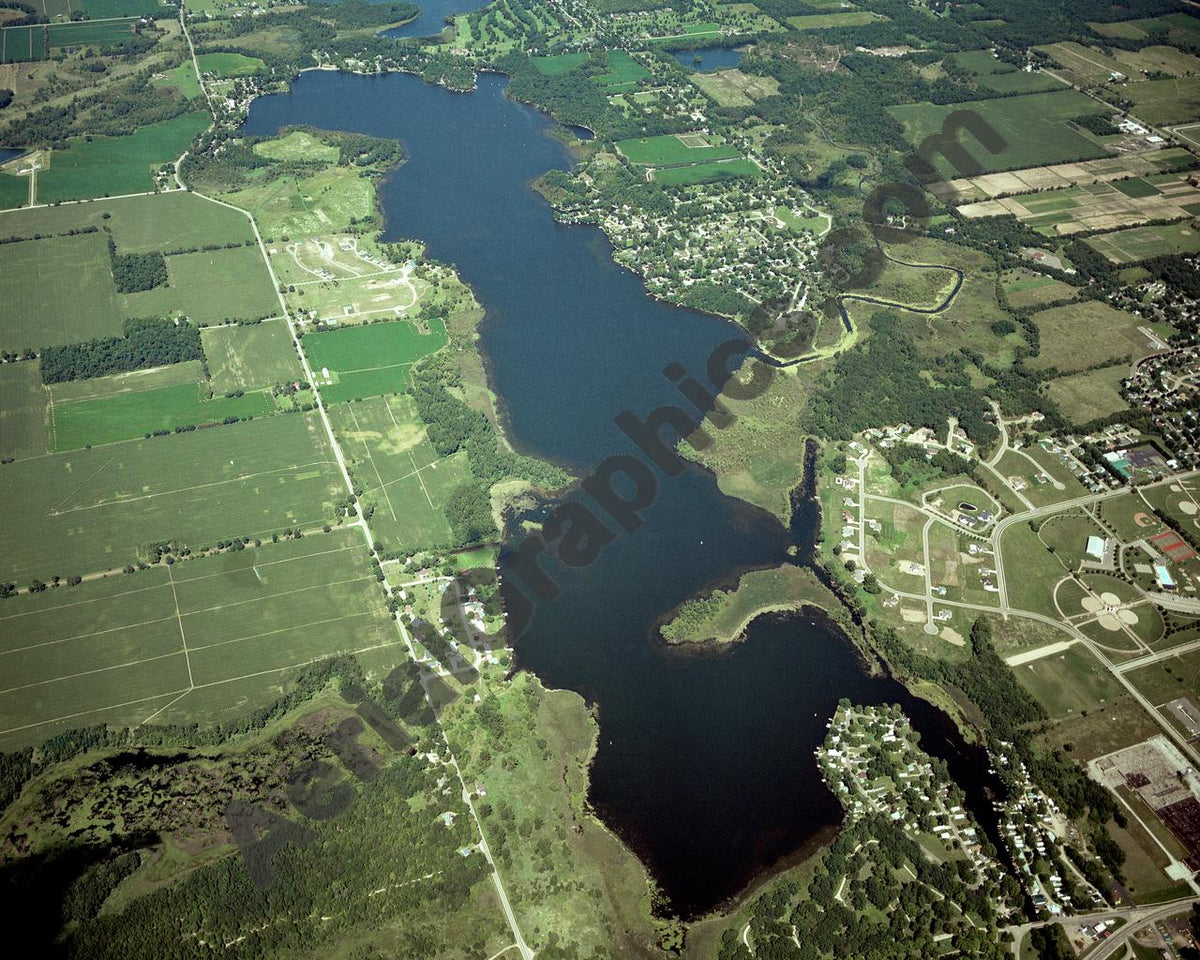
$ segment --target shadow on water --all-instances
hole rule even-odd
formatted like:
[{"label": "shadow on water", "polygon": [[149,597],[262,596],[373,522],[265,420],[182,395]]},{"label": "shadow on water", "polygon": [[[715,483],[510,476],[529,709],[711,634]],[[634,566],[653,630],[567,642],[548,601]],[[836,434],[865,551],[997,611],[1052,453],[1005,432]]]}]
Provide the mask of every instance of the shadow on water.
[{"label": "shadow on water", "polygon": [[[673,652],[653,636],[661,615],[697,592],[750,569],[788,562],[788,545],[797,537],[803,555],[816,531],[815,507],[806,508],[790,532],[768,513],[721,494],[711,474],[692,465],[673,478],[660,475],[660,491],[636,534],[619,536],[587,567],[565,567],[549,551],[544,566],[562,590],[555,602],[540,602],[517,646],[518,662],[550,686],[574,689],[598,707],[601,739],[592,772],[591,800],[598,814],[644,859],[677,913],[690,917],[709,910],[840,822],[840,805],[819,780],[814,754],[838,699],[903,703],[931,752],[946,758],[969,792],[983,768],[943,714],[909,695],[899,683],[870,671],[840,629],[820,615],[772,615],[753,622],[744,642],[716,650]],[[249,133],[268,136],[287,124],[302,123],[401,138],[408,158],[380,191],[389,238],[414,237],[426,242],[431,255],[455,266],[488,311],[480,338],[514,443],[584,475],[612,453],[639,453],[612,421],[623,410],[643,418],[662,403],[687,407],[662,368],[675,361],[703,380],[709,353],[739,332],[729,322],[652,301],[635,275],[615,265],[607,239],[595,228],[561,227],[528,183],[548,169],[568,167],[570,155],[551,135],[551,120],[504,97],[504,78],[481,75],[476,93],[458,96],[407,75],[360,77],[321,72],[302,75],[291,92],[256,100],[246,125]],[[507,600],[516,604],[514,578],[506,577]]]}]

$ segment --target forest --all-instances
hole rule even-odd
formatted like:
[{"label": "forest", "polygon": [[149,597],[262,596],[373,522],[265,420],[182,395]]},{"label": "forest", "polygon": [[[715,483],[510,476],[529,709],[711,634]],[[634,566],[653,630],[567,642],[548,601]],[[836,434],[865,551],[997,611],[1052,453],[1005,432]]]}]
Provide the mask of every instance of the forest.
[{"label": "forest", "polygon": [[194,360],[205,360],[199,329],[186,321],[175,321],[163,319],[129,319],[123,324],[123,336],[99,338],[75,344],[44,348],[41,352],[41,378],[46,384],[91,378]]}]

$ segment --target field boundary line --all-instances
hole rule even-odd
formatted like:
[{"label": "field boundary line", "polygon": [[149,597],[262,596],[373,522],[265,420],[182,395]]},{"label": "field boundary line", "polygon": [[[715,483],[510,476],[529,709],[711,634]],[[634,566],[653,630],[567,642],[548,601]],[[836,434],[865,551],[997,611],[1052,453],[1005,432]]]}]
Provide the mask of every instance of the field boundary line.
[{"label": "field boundary line", "polygon": [[131,595],[136,593],[149,591],[166,587],[168,583],[162,583],[154,585],[136,588],[107,596],[76,601],[51,607],[0,616],[0,623],[24,617],[63,610],[92,603],[96,603]]},{"label": "field boundary line", "polygon": [[[324,656],[314,658],[297,663],[263,670],[252,673],[199,684],[194,689],[204,689],[275,673],[301,668],[325,659],[329,659],[338,654],[331,653]],[[361,653],[369,652],[379,649],[404,646],[395,642],[385,642],[358,649],[343,652],[339,655],[355,656]]]},{"label": "field boundary line", "polygon": [[[353,545],[329,550],[325,550],[283,559],[267,561],[248,566],[190,578],[176,578],[176,582],[181,585],[196,583],[242,571],[290,563],[311,558],[330,555],[354,550]],[[247,549],[263,549],[251,545]],[[310,534],[310,536],[317,536],[317,534]]]},{"label": "field boundary line", "polygon": [[72,719],[91,714],[117,709],[171,696],[181,693],[191,692],[187,690],[174,690],[159,694],[155,694],[121,703],[102,706],[70,714],[31,723],[16,727],[0,730],[0,736],[16,733],[24,730]]},{"label": "field boundary line", "polygon": [[190,688],[181,693],[167,704],[157,710],[144,720],[135,725],[135,729],[140,728],[168,709],[191,692],[193,688]]},{"label": "field boundary line", "polygon": [[379,365],[370,367],[344,371],[337,371],[340,376],[347,376],[353,374],[369,372],[380,370],[395,369],[412,366],[418,361],[411,361],[402,363]]},{"label": "field boundary line", "polygon": [[374,579],[373,575],[365,574],[361,576],[344,580],[317,583],[277,593],[206,607],[180,614],[180,616],[190,616],[221,611],[248,604],[262,602],[322,588],[357,583]]},{"label": "field boundary line", "polygon": [[48,685],[140,665],[180,655],[181,651],[174,651],[138,660],[115,664],[69,675],[64,675],[0,690],[0,697],[36,687]]},{"label": "field boundary line", "polygon": [[168,574],[175,610],[175,616],[178,626],[189,679],[189,689],[194,687],[194,682],[190,660],[190,656],[182,619],[172,568],[173,564],[168,564]]},{"label": "field boundary line", "polygon": [[[420,468],[418,467],[412,454],[412,450],[410,447],[406,452],[422,490],[431,509],[437,511],[420,475]],[[388,412],[394,427],[399,431],[399,426],[387,397],[384,397],[384,404]],[[387,495],[385,490],[385,497]]]},{"label": "field boundary line", "polygon": [[[366,442],[365,437],[361,441],[370,463],[380,485],[380,489],[384,494],[393,522],[399,522],[382,478],[369,447]],[[350,410],[356,429],[361,436],[363,432],[352,403],[350,406]],[[386,398],[383,399],[386,407]]]},{"label": "field boundary line", "polygon": [[142,627],[171,621],[176,618],[172,616],[166,616],[155,619],[128,624],[124,624],[89,633],[45,640],[31,645],[0,651],[0,657],[27,652],[58,644],[89,639],[120,631],[130,631]]},{"label": "field boundary line", "polygon": [[58,515],[58,507],[74,498],[81,491],[101,472],[111,464],[115,458],[110,458],[105,461],[65,497],[47,511],[47,515]]},{"label": "field boundary line", "polygon": [[204,645],[191,647],[192,651],[197,652],[227,645],[276,635],[294,630],[306,629],[374,615],[373,611],[367,610],[360,612],[312,622],[287,626],[257,634],[248,635],[225,640],[220,640]]},{"label": "field boundary line", "polygon": [[[63,510],[52,509],[49,515],[60,516],[70,513],[127,504],[145,500],[188,493],[196,491],[288,472],[296,472],[309,467],[329,466],[333,461],[322,460],[310,463],[294,465],[250,474],[245,474],[221,480],[171,490],[167,490],[131,497],[101,501],[97,503]],[[84,482],[89,482],[98,470]],[[107,465],[116,458],[112,458],[103,465]]]}]

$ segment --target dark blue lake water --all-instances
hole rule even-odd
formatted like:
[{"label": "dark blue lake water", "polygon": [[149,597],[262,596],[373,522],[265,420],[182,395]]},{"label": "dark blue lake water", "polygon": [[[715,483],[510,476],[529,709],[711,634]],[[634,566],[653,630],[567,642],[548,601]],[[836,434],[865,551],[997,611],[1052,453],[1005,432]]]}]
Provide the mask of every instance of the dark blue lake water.
[{"label": "dark blue lake water", "polygon": [[734,68],[738,66],[742,58],[742,53],[737,49],[725,47],[715,47],[692,51],[678,51],[673,54],[680,63],[687,67],[704,72],[709,72]]},{"label": "dark blue lake water", "polygon": [[420,37],[438,35],[445,26],[445,18],[461,13],[468,13],[482,8],[490,0],[417,0],[421,12],[417,19],[398,27],[382,32],[385,37]]},{"label": "dark blue lake water", "polygon": [[[721,494],[710,474],[693,466],[674,479],[660,476],[660,492],[638,532],[616,539],[586,568],[546,564],[562,591],[555,601],[537,603],[529,626],[516,642],[518,662],[551,686],[575,689],[599,706],[600,743],[592,773],[592,800],[601,817],[644,859],[677,911],[688,916],[707,911],[840,821],[840,806],[819,780],[813,755],[838,698],[903,703],[931,747],[965,777],[981,767],[945,718],[892,680],[869,676],[851,645],[834,627],[803,616],[773,616],[754,622],[746,642],[717,652],[675,653],[654,639],[659,617],[699,590],[749,567],[783,563],[790,541],[808,547],[816,530],[813,508],[802,509],[790,532],[764,512]],[[453,94],[406,75],[367,77],[311,72],[299,78],[291,92],[256,100],[247,122],[248,133],[270,135],[286,124],[302,123],[401,138],[408,158],[380,190],[388,238],[413,237],[427,242],[431,256],[454,265],[487,309],[481,342],[515,444],[584,474],[609,455],[638,452],[612,420],[622,410],[643,417],[660,404],[682,403],[662,368],[680,362],[700,380],[713,347],[739,334],[729,322],[651,301],[637,276],[613,264],[610,245],[598,229],[557,226],[548,205],[528,186],[542,172],[571,163],[547,117],[505,98],[503,77],[481,75],[475,94]],[[513,610],[523,595],[508,575],[505,586]]]}]

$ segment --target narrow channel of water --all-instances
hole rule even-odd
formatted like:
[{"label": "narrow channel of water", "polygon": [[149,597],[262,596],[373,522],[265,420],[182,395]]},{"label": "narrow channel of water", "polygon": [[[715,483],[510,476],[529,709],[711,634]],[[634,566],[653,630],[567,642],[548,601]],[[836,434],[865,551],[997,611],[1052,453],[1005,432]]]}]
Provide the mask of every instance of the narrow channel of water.
[{"label": "narrow channel of water", "polygon": [[433,36],[439,34],[445,27],[447,18],[462,13],[470,13],[483,7],[490,0],[415,0],[420,8],[420,14],[415,20],[383,32],[382,36],[407,38]]},{"label": "narrow channel of water", "polygon": [[[815,509],[806,507],[788,532],[772,516],[720,493],[711,474],[693,466],[673,478],[660,475],[660,491],[637,533],[619,537],[585,568],[545,563],[562,592],[554,602],[540,602],[517,645],[518,662],[550,686],[576,689],[599,707],[600,742],[592,773],[591,799],[600,816],[644,859],[679,914],[691,917],[714,907],[840,821],[840,806],[819,780],[813,753],[840,696],[864,703],[901,702],[932,753],[946,758],[973,797],[982,797],[985,762],[960,740],[949,719],[890,679],[870,675],[844,634],[822,617],[776,615],[755,620],[745,642],[715,651],[671,651],[652,636],[662,614],[710,584],[728,582],[744,569],[786,562],[789,542],[808,550],[815,532]],[[528,186],[540,173],[571,163],[548,118],[504,97],[504,78],[481,75],[475,94],[453,94],[406,75],[366,77],[310,71],[289,92],[255,101],[245,129],[268,136],[287,124],[302,123],[401,138],[408,158],[381,189],[388,238],[413,237],[427,242],[431,256],[453,264],[488,310],[481,340],[512,437],[520,447],[585,474],[611,454],[639,452],[613,422],[623,410],[643,418],[662,403],[687,406],[662,370],[678,362],[702,380],[713,347],[740,334],[731,323],[650,300],[637,276],[613,264],[610,245],[598,229],[557,226],[547,205]],[[505,582],[514,608],[518,600],[511,575]]]}]

